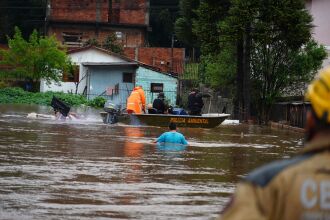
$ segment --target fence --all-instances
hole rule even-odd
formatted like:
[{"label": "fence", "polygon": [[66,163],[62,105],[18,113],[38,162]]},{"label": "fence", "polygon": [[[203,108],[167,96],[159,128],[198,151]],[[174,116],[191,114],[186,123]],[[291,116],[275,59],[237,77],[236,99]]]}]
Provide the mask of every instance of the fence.
[{"label": "fence", "polygon": [[306,102],[284,102],[280,103],[276,103],[272,108],[270,119],[271,121],[284,123],[294,127],[304,128],[305,127],[306,117],[306,112],[311,108],[310,103]]}]

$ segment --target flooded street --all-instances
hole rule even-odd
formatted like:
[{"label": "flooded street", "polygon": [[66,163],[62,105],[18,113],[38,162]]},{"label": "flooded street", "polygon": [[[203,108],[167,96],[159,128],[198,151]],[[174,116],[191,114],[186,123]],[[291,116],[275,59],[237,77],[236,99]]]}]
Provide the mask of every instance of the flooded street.
[{"label": "flooded street", "polygon": [[68,121],[63,122],[46,119],[30,119],[26,117],[29,112],[52,114],[51,107],[12,105],[0,105],[0,219],[161,219],[211,219],[217,216],[235,188],[235,183],[252,169],[270,161],[290,157],[302,147],[303,134],[273,130],[264,127],[243,125],[231,125],[221,126],[215,129],[180,129],[189,142],[189,147],[161,146],[152,143],[153,139],[168,129],[156,127],[131,127],[123,125],[104,125],[96,111],[89,112],[86,120]]}]

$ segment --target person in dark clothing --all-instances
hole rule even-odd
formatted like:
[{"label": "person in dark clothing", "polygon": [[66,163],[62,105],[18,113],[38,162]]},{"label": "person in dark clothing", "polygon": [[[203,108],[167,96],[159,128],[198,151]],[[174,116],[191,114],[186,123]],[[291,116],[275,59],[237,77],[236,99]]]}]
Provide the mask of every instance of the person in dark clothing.
[{"label": "person in dark clothing", "polygon": [[164,114],[164,113],[166,109],[164,99],[165,101],[165,97],[163,92],[161,92],[157,95],[159,96],[153,101],[153,108],[156,109],[158,115],[159,114]]},{"label": "person in dark clothing", "polygon": [[198,92],[200,91],[197,89],[193,89],[191,93],[189,94],[188,99],[188,104],[189,114],[192,115],[201,115],[201,112],[204,105],[202,97],[202,94]]}]

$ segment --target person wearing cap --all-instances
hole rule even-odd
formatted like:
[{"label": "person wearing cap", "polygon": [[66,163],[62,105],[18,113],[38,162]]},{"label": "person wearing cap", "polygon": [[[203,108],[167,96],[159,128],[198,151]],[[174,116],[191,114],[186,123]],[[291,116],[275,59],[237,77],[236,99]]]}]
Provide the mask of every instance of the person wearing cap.
[{"label": "person wearing cap", "polygon": [[142,86],[136,86],[131,93],[127,100],[127,105],[126,110],[127,108],[127,113],[132,114],[130,113],[140,114],[145,113],[145,109],[146,101],[145,94],[143,89]]},{"label": "person wearing cap", "polygon": [[245,177],[242,182],[238,184],[236,191],[227,205],[224,209],[219,219],[226,220],[232,219],[239,220],[289,220],[298,219],[302,220],[313,219],[330,219],[330,67],[320,72],[319,76],[310,84],[305,96],[307,101],[311,102],[311,108],[306,115],[306,143],[303,149],[294,158],[274,162],[257,169],[252,172]]},{"label": "person wearing cap", "polygon": [[192,115],[201,115],[202,109],[204,105],[202,97],[202,95],[197,88],[195,88],[189,93],[188,100],[188,104],[189,114]]},{"label": "person wearing cap", "polygon": [[163,92],[161,92],[157,95],[159,96],[153,101],[153,106],[152,106],[155,110],[156,108],[156,114],[164,114],[166,109],[165,104],[165,96]]}]

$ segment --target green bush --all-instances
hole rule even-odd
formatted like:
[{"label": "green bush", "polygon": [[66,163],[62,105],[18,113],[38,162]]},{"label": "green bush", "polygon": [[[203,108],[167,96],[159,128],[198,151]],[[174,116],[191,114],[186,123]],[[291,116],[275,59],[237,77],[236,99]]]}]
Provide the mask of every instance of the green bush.
[{"label": "green bush", "polygon": [[99,96],[95,98],[94,99],[89,101],[88,104],[88,105],[96,108],[100,108],[104,107],[104,105],[106,101],[106,99],[102,97]]},{"label": "green bush", "polygon": [[0,103],[14,104],[32,104],[47,105],[49,106],[53,97],[54,96],[55,96],[66,103],[71,106],[77,106],[83,104],[88,104],[87,100],[84,96],[71,94],[67,94],[62,92],[56,92],[34,93],[25,91],[21,88],[12,87],[10,88],[6,88],[0,89]]}]

